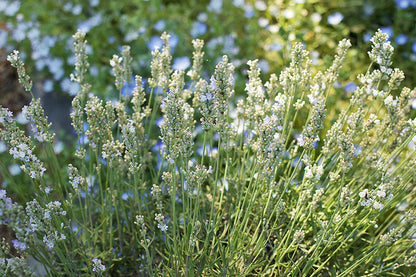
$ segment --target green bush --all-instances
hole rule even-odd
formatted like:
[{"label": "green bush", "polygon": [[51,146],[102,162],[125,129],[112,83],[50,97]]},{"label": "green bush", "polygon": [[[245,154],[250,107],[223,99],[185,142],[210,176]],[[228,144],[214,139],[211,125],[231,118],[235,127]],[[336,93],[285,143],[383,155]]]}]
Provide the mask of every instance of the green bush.
[{"label": "green bush", "polygon": [[[91,94],[92,88],[86,81],[88,69],[85,34],[79,32],[74,36],[77,61],[72,78],[81,88],[73,100],[72,123],[78,135],[78,145],[72,164],[66,164],[64,171],[52,148],[54,136],[36,98],[22,111],[33,126],[33,136],[27,136],[16,124],[10,112],[4,108],[0,109],[1,137],[8,144],[9,152],[21,165],[22,169],[31,179],[29,186],[36,191],[32,200],[19,204],[7,197],[5,189],[0,191],[1,221],[15,232],[17,238],[12,243],[19,256],[12,256],[9,244],[3,241],[1,267],[2,275],[31,275],[24,259],[29,255],[40,261],[49,275],[85,276],[196,275],[326,276],[409,275],[415,271],[416,251],[412,249],[415,219],[415,151],[416,119],[408,119],[416,90],[401,88],[398,96],[391,95],[405,78],[401,70],[391,67],[393,48],[380,30],[373,36],[368,70],[357,77],[361,82],[344,108],[326,104],[334,94],[333,86],[351,45],[347,39],[340,42],[333,62],[328,68],[315,74],[311,70],[311,57],[300,42],[291,46],[291,64],[263,85],[257,60],[250,61],[245,93],[235,89],[234,66],[224,55],[209,78],[202,78],[203,66],[202,40],[194,40],[193,66],[187,71],[173,71],[168,34],[162,34],[163,48],[152,53],[151,76],[144,86],[142,77],[136,76],[132,95],[122,94],[123,83],[131,78],[130,47],[123,47],[121,56],[114,55],[111,62],[118,102],[105,101]],[[17,51],[7,58],[17,69],[26,90],[31,91],[31,81],[25,71]],[[196,127],[196,119],[200,120],[202,128]]]}]

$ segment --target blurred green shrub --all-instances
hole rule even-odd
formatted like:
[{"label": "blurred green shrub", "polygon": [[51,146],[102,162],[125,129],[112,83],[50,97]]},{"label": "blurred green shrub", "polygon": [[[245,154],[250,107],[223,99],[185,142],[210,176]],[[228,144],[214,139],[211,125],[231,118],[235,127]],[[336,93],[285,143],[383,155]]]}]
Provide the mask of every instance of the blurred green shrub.
[{"label": "blurred green shrub", "polygon": [[327,66],[338,41],[345,37],[350,37],[354,49],[349,56],[349,62],[341,73],[341,80],[347,82],[350,71],[356,73],[363,65],[369,37],[380,27],[391,36],[393,44],[400,54],[394,55],[395,63],[400,65],[408,77],[406,82],[411,83],[415,72],[414,61],[416,57],[416,32],[414,28],[416,1],[410,0],[382,1],[367,0],[363,1],[344,1],[290,0],[268,1],[259,0],[163,1],[122,0],[117,2],[108,0],[68,1],[24,1],[0,0],[0,20],[3,26],[0,31],[0,47],[9,51],[16,48],[27,54],[26,62],[33,71],[42,72],[43,80],[43,89],[47,92],[62,90],[74,96],[79,88],[66,77],[72,70],[75,59],[71,49],[73,41],[71,36],[77,29],[89,33],[89,44],[88,51],[90,56],[92,83],[96,93],[109,95],[111,81],[107,78],[110,68],[105,58],[119,52],[121,44],[130,44],[133,52],[139,54],[133,63],[133,71],[146,77],[150,75],[146,68],[152,58],[149,51],[161,46],[160,34],[165,31],[171,34],[171,46],[174,57],[174,67],[184,69],[190,65],[190,61],[186,54],[191,52],[191,38],[200,38],[206,41],[206,58],[204,62],[208,68],[213,68],[221,54],[226,54],[232,58],[236,71],[237,92],[244,87],[243,76],[247,69],[246,63],[249,59],[260,58],[259,65],[264,73],[272,72],[279,73],[283,65],[288,62],[288,45],[294,41],[303,41],[312,52],[313,62],[317,65]]}]

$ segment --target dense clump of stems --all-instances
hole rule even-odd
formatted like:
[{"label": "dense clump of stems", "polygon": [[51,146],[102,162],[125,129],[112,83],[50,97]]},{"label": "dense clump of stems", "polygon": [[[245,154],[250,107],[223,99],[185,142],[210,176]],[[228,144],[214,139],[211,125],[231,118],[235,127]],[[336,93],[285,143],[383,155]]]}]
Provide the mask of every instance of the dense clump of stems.
[{"label": "dense clump of stems", "polygon": [[[312,72],[310,55],[299,42],[292,47],[290,65],[263,84],[257,60],[249,61],[248,80],[244,92],[234,91],[234,67],[227,56],[222,57],[209,80],[202,79],[203,42],[196,39],[193,65],[190,72],[172,71],[168,34],[162,34],[163,48],[153,52],[150,77],[145,87],[142,77],[134,76],[135,87],[129,96],[121,93],[123,86],[131,80],[132,71],[129,47],[124,47],[120,56],[114,55],[111,61],[115,80],[116,101],[101,99],[89,93],[85,34],[78,32],[75,36],[76,65],[72,80],[80,84],[80,93],[73,99],[72,123],[77,135],[76,152],[70,163],[57,159],[53,151],[54,135],[50,130],[39,101],[34,99],[24,111],[33,128],[31,137],[18,128],[11,112],[4,108],[0,110],[1,139],[7,142],[10,152],[31,179],[36,193],[28,203],[13,203],[4,190],[0,190],[0,220],[17,234],[13,246],[20,255],[12,257],[9,244],[1,243],[0,272],[9,275],[30,275],[30,270],[24,267],[24,259],[29,255],[40,261],[49,275],[82,276],[323,276],[383,276],[387,274],[409,276],[416,268],[416,252],[412,248],[415,229],[415,183],[416,155],[415,150],[416,120],[410,118],[411,101],[416,97],[416,90],[398,87],[405,76],[398,68],[391,69],[392,48],[385,34],[379,31],[373,36],[368,71],[358,76],[360,84],[352,94],[350,104],[339,111],[326,103],[337,93],[333,86],[351,45],[347,39],[340,42],[332,65],[324,72]],[[9,59],[19,72],[20,80],[29,92],[32,83],[15,51]],[[236,103],[233,96],[247,94]]]}]

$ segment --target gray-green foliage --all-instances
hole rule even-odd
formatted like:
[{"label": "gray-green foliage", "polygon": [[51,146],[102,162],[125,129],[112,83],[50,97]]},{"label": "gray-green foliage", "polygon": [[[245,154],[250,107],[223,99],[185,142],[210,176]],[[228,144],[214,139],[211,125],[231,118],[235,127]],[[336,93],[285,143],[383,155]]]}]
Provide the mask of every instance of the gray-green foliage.
[{"label": "gray-green foliage", "polygon": [[[389,70],[392,49],[384,33],[378,32],[374,35],[369,69],[360,76],[361,85],[353,92],[349,106],[337,113],[335,107],[326,105],[350,44],[348,40],[341,41],[332,65],[326,71],[312,74],[309,53],[299,44],[293,45],[291,64],[263,85],[256,61],[249,61],[250,73],[246,88],[248,98],[234,102],[233,66],[224,55],[209,82],[195,78],[188,88],[184,86],[187,76],[184,72],[171,72],[167,38],[161,52],[153,52],[151,87],[142,88],[142,78],[137,76],[133,97],[124,97],[118,92],[119,102],[104,101],[81,90],[73,102],[73,125],[79,135],[77,157],[68,167],[68,177],[64,176],[48,142],[43,144],[41,153],[47,169],[44,175],[31,175],[37,194],[23,207],[6,197],[6,191],[1,191],[1,221],[15,231],[18,242],[16,246],[23,257],[29,254],[42,262],[50,275],[87,276],[95,275],[110,276],[165,275],[206,276],[230,275],[291,276],[357,276],[397,274],[407,276],[415,270],[414,230],[415,180],[416,159],[414,143],[416,120],[409,118],[411,101],[416,95],[416,91],[404,87],[397,98],[391,95],[403,78],[398,69]],[[15,123],[6,109],[1,109],[1,138],[8,136]],[[86,66],[85,55],[79,53],[75,78],[82,88],[89,88],[81,74]],[[20,133],[15,141],[17,158],[28,154],[19,148],[19,138],[27,144],[34,139]],[[164,122],[160,125],[160,144],[155,120],[162,113]],[[116,60],[120,70],[128,68],[124,62],[128,54]],[[127,75],[120,72],[116,76],[116,87]],[[195,61],[191,72],[200,72],[201,63]],[[196,58],[201,55],[200,43],[195,43]],[[76,45],[81,45],[84,37],[78,33]],[[162,95],[155,93],[158,86],[163,88]],[[330,125],[328,132],[322,128],[327,121]],[[38,155],[33,146],[29,155]],[[193,126],[203,124],[200,132]],[[86,131],[83,122],[89,124]]]}]

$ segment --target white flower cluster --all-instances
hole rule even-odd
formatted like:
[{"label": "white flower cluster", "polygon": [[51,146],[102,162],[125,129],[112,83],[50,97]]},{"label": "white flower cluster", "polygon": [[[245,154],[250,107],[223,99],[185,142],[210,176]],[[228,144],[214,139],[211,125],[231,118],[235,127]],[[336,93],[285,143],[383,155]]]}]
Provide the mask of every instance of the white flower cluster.
[{"label": "white flower cluster", "polygon": [[324,169],[322,165],[318,165],[314,164],[313,166],[307,165],[305,168],[305,173],[304,177],[311,180],[319,181],[324,171]]},{"label": "white flower cluster", "polygon": [[264,110],[265,90],[263,86],[262,82],[260,78],[260,70],[258,66],[258,60],[251,60],[246,63],[250,66],[250,68],[248,73],[249,81],[246,85],[245,90],[247,93],[247,101],[245,109],[245,115],[251,122],[255,119],[259,119],[264,117]]},{"label": "white flower cluster", "polygon": [[32,149],[26,144],[24,143],[20,143],[20,144],[14,147],[10,148],[9,152],[13,157],[14,159],[18,159],[22,161],[23,164],[19,167],[23,170],[28,173],[29,176],[34,179],[39,178],[41,177],[46,170],[46,168],[44,167],[42,162],[32,153]]},{"label": "white flower cluster", "polygon": [[152,77],[148,81],[150,86],[153,88],[159,87],[165,90],[169,84],[169,77],[172,71],[171,67],[171,63],[172,57],[170,53],[170,49],[169,42],[170,35],[164,32],[161,37],[163,41],[163,45],[161,51],[157,49],[151,53],[153,57],[151,64],[151,73]]},{"label": "white flower cluster", "polygon": [[0,123],[3,124],[12,123],[13,121],[13,117],[12,119],[13,113],[11,111],[6,108],[1,108],[0,111]]},{"label": "white flower cluster", "polygon": [[95,273],[100,275],[102,273],[106,270],[106,267],[103,263],[102,265],[102,260],[97,258],[93,258],[95,259],[92,259],[93,266],[92,271],[95,272]]},{"label": "white flower cluster", "polygon": [[[124,159],[129,165],[129,172],[135,172],[139,167],[139,163],[136,161],[139,156],[140,144],[140,139],[138,139],[138,135],[136,133],[136,121],[128,119],[126,124],[121,127],[122,135],[122,139],[125,146],[125,150]],[[138,126],[142,127],[141,125]]]},{"label": "white flower cluster", "polygon": [[55,230],[55,231],[51,233],[46,233],[48,234],[44,235],[43,240],[44,243],[49,250],[53,250],[56,242],[60,241],[61,240],[65,240],[66,238],[66,237],[63,233],[59,234],[57,230]]},{"label": "white flower cluster", "polygon": [[363,206],[372,207],[377,210],[382,210],[384,207],[384,203],[393,199],[393,194],[386,189],[384,185],[382,185],[375,189],[370,191],[367,189],[362,190],[359,194],[360,198],[360,205]]},{"label": "white flower cluster", "polygon": [[275,97],[275,105],[277,105],[280,109],[284,109],[286,104],[287,98],[288,97],[284,94],[280,93]]},{"label": "white flower cluster", "polygon": [[82,188],[82,186],[85,182],[85,181],[84,177],[80,176],[78,172],[78,169],[71,164],[68,164],[68,171],[69,181],[73,188],[75,192],[79,192],[80,188],[80,185]]},{"label": "white flower cluster", "polygon": [[207,179],[208,175],[213,173],[212,168],[210,165],[208,169],[204,166],[202,166],[191,161],[189,161],[188,164],[188,169],[185,169],[185,175],[186,181],[184,189],[186,189],[189,197],[193,197],[199,193],[200,195],[201,193],[201,187],[205,180]]},{"label": "white flower cluster", "polygon": [[19,55],[19,51],[15,50],[12,53],[7,56],[7,60],[11,63],[11,65],[17,69],[19,78],[19,82],[23,85],[26,91],[31,91],[32,86],[32,82],[29,75],[27,74],[26,73],[23,62],[21,60]]},{"label": "white flower cluster", "polygon": [[82,85],[84,84],[86,71],[89,67],[89,64],[87,60],[87,58],[86,47],[87,43],[84,36],[87,35],[79,30],[77,32],[73,37],[75,41],[74,40],[75,59],[76,57],[75,68],[75,74],[70,74],[71,81],[77,82]]},{"label": "white flower cluster", "polygon": [[302,134],[298,138],[298,142],[299,146],[310,149],[314,147],[315,143],[320,142],[319,134],[323,126],[324,121],[326,117],[326,108],[325,103],[324,92],[326,88],[324,78],[324,76],[320,72],[313,78],[313,85],[311,85],[311,92],[308,96],[310,102],[312,106],[312,110],[310,112],[310,118],[307,124],[303,128]]},{"label": "white flower cluster", "polygon": [[388,95],[385,99],[384,102],[387,107],[396,107],[398,106],[400,102],[397,96],[394,99],[392,95]]},{"label": "white flower cluster", "polygon": [[113,57],[110,61],[110,64],[113,70],[113,73],[115,77],[115,84],[117,89],[119,90],[122,88],[123,84],[123,69],[121,64],[123,60],[123,58],[116,55],[113,55]]},{"label": "white flower cluster", "polygon": [[172,79],[169,86],[169,91],[167,95],[163,100],[161,104],[161,107],[164,113],[163,121],[160,125],[161,134],[161,138],[166,148],[168,155],[168,159],[171,163],[180,157],[184,157],[188,161],[192,154],[193,140],[192,130],[194,129],[193,115],[194,111],[192,107],[181,98],[184,86],[184,71],[175,71],[172,75]]},{"label": "white flower cluster", "polygon": [[32,100],[29,106],[24,106],[22,109],[22,113],[31,124],[31,128],[33,133],[34,138],[40,142],[44,142],[53,143],[54,137],[54,133],[49,132],[51,124],[47,122],[47,118],[45,115],[39,99],[32,99]]},{"label": "white flower cluster", "polygon": [[103,149],[102,154],[102,158],[106,160],[111,164],[112,162],[116,161],[120,162],[122,158],[122,154],[124,151],[124,144],[121,142],[117,140],[113,140],[111,141],[107,141],[107,142],[103,144],[102,149]]},{"label": "white flower cluster", "polygon": [[364,125],[366,130],[369,130],[380,124],[380,121],[375,114],[371,113],[368,119],[365,123],[365,125]]},{"label": "white flower cluster", "polygon": [[234,93],[234,76],[233,78],[234,67],[228,60],[228,56],[223,56],[222,60],[217,64],[214,75],[211,77],[209,87],[206,82],[200,82],[199,93],[203,95],[199,102],[202,116],[201,121],[203,126],[206,130],[213,128],[221,135],[226,134],[230,128],[228,121],[228,113],[229,107],[228,103],[229,99]]},{"label": "white flower cluster", "polygon": [[293,244],[299,244],[303,241],[305,236],[305,232],[302,230],[296,230],[293,237]]},{"label": "white flower cluster", "polygon": [[315,84],[311,85],[310,94],[307,95],[308,99],[311,104],[311,105],[315,105],[323,98],[321,97],[320,97],[324,91],[325,91],[326,87],[324,82],[322,82],[322,75],[320,72],[315,76],[314,81],[315,79],[317,80],[321,79],[321,82],[315,82]]},{"label": "white flower cluster", "polygon": [[354,91],[354,95],[361,94],[367,95],[372,95],[374,98],[379,97],[384,97],[386,93],[385,91],[381,90],[378,89],[378,84],[382,77],[383,76],[381,71],[376,69],[370,73],[363,75],[365,74],[359,74],[357,77],[360,82],[363,85]]},{"label": "white flower cluster", "polygon": [[17,64],[18,63],[20,59],[19,55],[19,51],[17,50],[15,50],[7,56],[7,60],[13,65],[13,64]]},{"label": "white flower cluster", "polygon": [[98,146],[102,143],[113,140],[112,128],[115,123],[114,107],[110,100],[105,103],[97,97],[93,96],[87,102],[84,109],[87,115],[88,129],[85,133],[89,141],[92,148],[96,148]]},{"label": "white flower cluster", "polygon": [[386,75],[390,75],[393,71],[390,67],[392,63],[391,58],[393,54],[394,48],[388,40],[388,34],[384,33],[379,29],[377,33],[373,36],[371,40],[372,44],[372,50],[368,53],[371,60],[376,63],[379,64],[381,72]]},{"label": "white flower cluster", "polygon": [[164,216],[161,214],[155,214],[155,219],[158,224],[157,223],[157,227],[163,232],[166,232],[168,228],[167,224],[165,222]]},{"label": "white flower cluster", "polygon": [[24,230],[24,234],[20,234],[18,235],[29,240],[33,239],[33,234],[43,234],[43,243],[49,250],[53,250],[57,242],[67,239],[64,233],[65,227],[63,222],[60,223],[60,228],[56,229],[52,223],[55,222],[59,222],[61,216],[66,216],[66,212],[61,206],[61,202],[55,201],[47,203],[43,208],[35,198],[35,200],[28,202],[25,210],[27,219],[24,220],[26,226],[21,230]]},{"label": "white flower cluster", "polygon": [[259,124],[257,132],[258,132],[257,140],[255,144],[257,151],[257,160],[261,169],[260,170],[262,175],[268,176],[272,178],[272,174],[274,171],[276,166],[278,166],[284,151],[284,143],[285,141],[282,134],[283,126],[283,117],[279,117],[275,114],[265,117],[261,123]]}]

